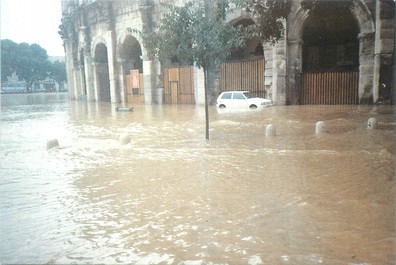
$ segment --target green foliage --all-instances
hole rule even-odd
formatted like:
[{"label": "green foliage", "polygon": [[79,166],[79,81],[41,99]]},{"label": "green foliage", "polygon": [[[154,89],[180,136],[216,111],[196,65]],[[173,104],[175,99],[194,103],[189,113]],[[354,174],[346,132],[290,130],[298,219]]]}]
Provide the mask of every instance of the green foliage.
[{"label": "green foliage", "polygon": [[228,7],[228,2],[224,0],[219,2],[214,8],[212,16],[207,11],[207,1],[200,0],[188,3],[181,7],[170,5],[162,5],[169,10],[161,20],[158,28],[155,32],[151,31],[146,31],[142,33],[145,46],[149,51],[151,55],[157,56],[164,66],[167,60],[175,60],[184,65],[191,65],[195,62],[198,67],[207,68],[215,67],[228,56],[232,48],[237,48],[243,46],[246,38],[243,31],[239,28],[226,24],[225,19],[226,10]]},{"label": "green foliage", "polygon": [[1,81],[3,82],[7,81],[7,76],[11,76],[15,71],[16,67],[16,62],[15,58],[17,57],[17,48],[18,44],[10,40],[5,39],[7,40],[1,40]]},{"label": "green foliage", "polygon": [[17,66],[16,71],[16,75],[21,79],[25,80],[29,88],[33,83],[33,82],[45,79],[47,77],[50,70],[51,64],[48,60],[48,56],[46,51],[38,45],[34,44],[30,45],[26,43],[18,44],[16,62]]},{"label": "green foliage", "polygon": [[49,76],[50,77],[59,83],[59,84],[65,81],[66,81],[67,77],[66,72],[66,67],[64,62],[56,61],[52,64],[52,65]]},{"label": "green foliage", "polygon": [[51,77],[59,82],[66,81],[66,71],[64,63],[56,62],[53,65],[48,59],[47,51],[37,44],[30,45],[26,43],[19,43],[19,44],[7,39],[5,40],[1,40],[1,78],[2,82],[7,81],[7,76],[11,76],[15,72],[20,80],[24,80],[30,88],[33,82],[43,80],[48,77]]},{"label": "green foliage", "polygon": [[253,19],[255,23],[253,25],[249,26],[249,30],[251,37],[256,37],[260,38],[264,42],[274,44],[284,37],[285,28],[283,22],[287,17],[290,12],[291,6],[291,0],[254,0],[250,1],[238,0],[233,0],[236,4],[238,6],[244,9],[251,14]]}]

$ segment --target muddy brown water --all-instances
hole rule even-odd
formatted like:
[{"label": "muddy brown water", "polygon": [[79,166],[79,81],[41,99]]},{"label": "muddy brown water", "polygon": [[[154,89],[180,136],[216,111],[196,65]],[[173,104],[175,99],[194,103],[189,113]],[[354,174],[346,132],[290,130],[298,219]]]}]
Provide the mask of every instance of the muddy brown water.
[{"label": "muddy brown water", "polygon": [[[1,156],[0,209],[0,263],[55,263],[195,264],[395,264],[395,147],[396,119],[395,108],[388,106],[276,106],[259,111],[235,112],[218,112],[214,106],[210,107],[210,141],[205,140],[205,108],[188,105],[134,106],[134,112],[115,112],[116,105],[68,101],[66,95],[2,95],[0,152]],[[269,123],[276,126],[277,136],[265,138],[265,128]],[[378,130],[367,130],[366,124],[370,116],[378,119]],[[57,137],[60,147],[46,151],[46,140]],[[320,120],[325,121],[325,133],[315,136],[315,123]],[[131,136],[131,143],[122,146],[118,140],[121,134]]]}]

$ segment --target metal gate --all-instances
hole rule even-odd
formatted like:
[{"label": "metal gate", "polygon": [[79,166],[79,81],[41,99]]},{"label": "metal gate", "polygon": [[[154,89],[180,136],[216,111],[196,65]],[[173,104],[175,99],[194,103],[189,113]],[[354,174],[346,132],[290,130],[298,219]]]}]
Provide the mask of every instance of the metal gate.
[{"label": "metal gate", "polygon": [[359,71],[317,71],[313,72],[306,72],[301,74],[300,81],[300,104],[309,105],[348,105],[358,104],[358,93]]},{"label": "metal gate", "polygon": [[164,78],[164,100],[165,104],[195,104],[194,88],[193,69],[191,66],[187,66],[183,67],[164,68],[163,72]]},{"label": "metal gate", "polygon": [[257,59],[257,60],[241,61],[226,62],[221,64],[220,70],[221,72],[220,84],[220,88],[221,92],[225,91],[240,90],[248,90],[257,96],[265,98],[266,94],[264,84],[265,59]]}]

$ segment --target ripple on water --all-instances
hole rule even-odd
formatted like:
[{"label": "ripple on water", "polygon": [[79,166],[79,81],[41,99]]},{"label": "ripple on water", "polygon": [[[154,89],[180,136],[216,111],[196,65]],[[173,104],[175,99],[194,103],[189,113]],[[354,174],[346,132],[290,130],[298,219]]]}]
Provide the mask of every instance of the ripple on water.
[{"label": "ripple on water", "polygon": [[[328,107],[320,108],[309,106],[274,107],[263,112],[243,114],[221,114],[211,109],[211,141],[204,140],[204,112],[191,106],[181,106],[177,108],[154,106],[151,111],[138,106],[128,115],[113,114],[111,105],[97,106],[86,101],[59,108],[14,107],[3,113],[1,131],[2,180],[0,184],[0,210],[2,240],[0,257],[3,263],[80,263],[185,264],[391,264],[394,259],[394,152],[389,152],[394,146],[395,126],[385,126],[379,130],[367,132],[365,124],[372,111],[362,105],[357,112],[353,107],[344,109]],[[394,111],[375,114],[381,126],[394,122]],[[327,121],[328,130],[318,138],[314,133],[314,124],[319,119]],[[59,138],[60,148],[45,150],[45,140],[54,134]],[[270,139],[265,139],[265,126],[270,123],[276,124],[278,136]],[[121,146],[118,141],[120,134],[127,134],[132,139],[128,145]]]}]

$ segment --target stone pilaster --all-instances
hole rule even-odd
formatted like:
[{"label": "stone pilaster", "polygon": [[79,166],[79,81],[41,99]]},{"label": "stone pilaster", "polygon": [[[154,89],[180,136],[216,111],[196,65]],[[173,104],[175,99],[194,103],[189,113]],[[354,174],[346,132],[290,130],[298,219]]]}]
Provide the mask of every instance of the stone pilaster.
[{"label": "stone pilaster", "polygon": [[379,99],[390,99],[391,95],[392,75],[394,75],[391,70],[392,68],[392,56],[394,49],[394,41],[395,19],[393,10],[395,9],[395,3],[391,0],[377,0],[376,3],[375,43],[374,60],[373,89],[373,99],[374,103],[377,103]]},{"label": "stone pilaster", "polygon": [[358,89],[359,99],[361,103],[372,103],[373,98],[372,97],[374,70],[374,33],[367,33],[363,34],[359,34],[358,39],[359,37],[359,58],[360,62],[359,71],[359,87]]},{"label": "stone pilaster", "polygon": [[75,90],[73,68],[73,59],[72,50],[71,39],[69,38],[64,38],[65,54],[65,62],[67,77],[69,96],[70,99],[74,100],[76,99]]},{"label": "stone pilaster", "polygon": [[95,94],[93,77],[93,73],[92,60],[89,54],[85,53],[84,56],[85,78],[87,94],[87,100],[90,101],[94,101],[95,99]]},{"label": "stone pilaster", "polygon": [[92,63],[93,75],[93,82],[94,96],[94,100],[98,102],[100,99],[99,90],[98,69],[98,63],[97,63],[93,61]]},{"label": "stone pilaster", "polygon": [[287,66],[287,81],[286,94],[287,98],[286,100],[287,104],[299,104],[300,86],[300,80],[299,78],[302,72],[302,59],[303,39],[295,39],[290,41],[289,39],[287,49],[288,47],[287,58],[288,61]]},{"label": "stone pilaster", "polygon": [[127,93],[125,79],[124,69],[124,65],[126,61],[127,60],[123,59],[118,58],[117,61],[118,79],[118,84],[120,88],[120,101],[124,107],[127,101]]}]

